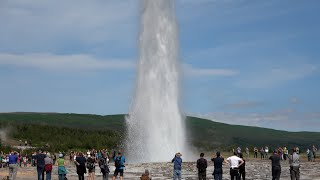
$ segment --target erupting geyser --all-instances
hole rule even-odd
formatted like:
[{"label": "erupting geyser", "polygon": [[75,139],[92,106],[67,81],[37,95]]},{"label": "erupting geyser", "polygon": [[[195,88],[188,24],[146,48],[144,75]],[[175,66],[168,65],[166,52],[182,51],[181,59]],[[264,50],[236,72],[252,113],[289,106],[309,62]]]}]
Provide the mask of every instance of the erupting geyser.
[{"label": "erupting geyser", "polygon": [[128,128],[127,131],[126,153],[131,162],[161,162],[170,161],[175,153],[179,151],[183,153],[187,150],[186,145],[184,120],[180,112],[179,103],[179,74],[180,69],[178,61],[179,55],[178,31],[176,22],[174,0],[141,0],[142,7],[140,41],[140,56],[138,64],[138,69],[135,93],[134,99],[131,105],[129,115],[126,119]]}]

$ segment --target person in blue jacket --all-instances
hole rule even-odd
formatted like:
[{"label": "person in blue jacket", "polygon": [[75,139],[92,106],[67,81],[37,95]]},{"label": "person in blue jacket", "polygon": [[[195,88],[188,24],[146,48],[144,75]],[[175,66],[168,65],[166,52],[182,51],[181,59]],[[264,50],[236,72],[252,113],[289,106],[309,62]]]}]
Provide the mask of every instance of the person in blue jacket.
[{"label": "person in blue jacket", "polygon": [[182,158],[181,159],[182,154],[179,152],[177,153],[176,153],[174,158],[172,159],[172,163],[174,163],[173,178],[173,180],[177,180],[175,179],[181,180],[181,176]]},{"label": "person in blue jacket", "polygon": [[121,151],[119,151],[117,156],[114,157],[115,166],[116,170],[115,168],[114,174],[112,178],[112,180],[115,180],[119,173],[120,173],[120,180],[123,180],[124,166],[125,168],[124,162],[125,164],[125,157],[126,156],[122,155]]}]

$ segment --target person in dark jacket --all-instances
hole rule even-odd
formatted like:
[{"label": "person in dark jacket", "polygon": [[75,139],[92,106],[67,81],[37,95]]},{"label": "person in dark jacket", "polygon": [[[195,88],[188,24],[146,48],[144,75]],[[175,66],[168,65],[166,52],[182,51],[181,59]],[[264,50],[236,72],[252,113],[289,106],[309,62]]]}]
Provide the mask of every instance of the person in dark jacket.
[{"label": "person in dark jacket", "polygon": [[83,154],[83,153],[80,152],[76,157],[75,161],[76,167],[76,171],[78,175],[79,180],[84,180],[84,174],[86,174],[86,159]]},{"label": "person in dark jacket", "polygon": [[44,151],[39,150],[39,153],[35,156],[37,168],[38,180],[44,180],[44,174],[45,160],[43,160],[47,157],[46,156],[43,152]]},{"label": "person in dark jacket", "polygon": [[216,157],[211,159],[212,162],[213,160],[214,166],[214,173],[213,171],[214,180],[222,180],[222,173],[223,175],[222,165],[224,161],[224,159],[221,155],[220,152],[217,152],[216,155]]},{"label": "person in dark jacket", "polygon": [[177,180],[175,179],[181,180],[181,175],[182,157],[181,159],[182,154],[179,152],[177,153],[176,153],[174,158],[172,159],[172,163],[174,163],[174,169],[173,176],[173,180]]},{"label": "person in dark jacket", "polygon": [[200,155],[200,159],[197,160],[198,176],[199,180],[206,180],[206,175],[207,161],[204,157],[204,153],[201,153]]},{"label": "person in dark jacket", "polygon": [[240,180],[242,176],[242,180],[245,180],[245,173],[246,175],[245,166],[245,160],[243,159],[243,155],[241,152],[239,156],[244,162],[240,167],[239,165],[239,172],[240,178],[239,176]]},{"label": "person in dark jacket", "polygon": [[281,169],[280,161],[281,159],[277,151],[274,151],[272,156],[269,157],[270,161],[271,159],[272,165],[272,180],[278,180],[280,179]]}]

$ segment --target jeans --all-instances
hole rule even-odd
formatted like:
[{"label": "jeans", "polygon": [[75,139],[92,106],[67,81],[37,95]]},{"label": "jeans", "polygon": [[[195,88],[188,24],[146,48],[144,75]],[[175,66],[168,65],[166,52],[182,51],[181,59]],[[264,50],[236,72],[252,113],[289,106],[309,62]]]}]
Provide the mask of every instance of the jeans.
[{"label": "jeans", "polygon": [[181,180],[181,170],[174,170],[173,176],[173,180],[177,180],[175,179]]},{"label": "jeans", "polygon": [[230,172],[231,180],[234,180],[234,177],[236,180],[240,180],[240,178],[239,174],[238,169],[230,169]]},{"label": "jeans", "polygon": [[245,180],[245,174],[246,174],[245,170],[239,170],[239,178],[240,180],[242,176],[242,180]]},{"label": "jeans", "polygon": [[213,177],[214,175],[214,180],[222,180],[222,173],[218,174],[214,174]]},{"label": "jeans", "polygon": [[84,180],[84,174],[80,175],[78,175],[79,180]]},{"label": "jeans", "polygon": [[64,179],[66,175],[67,174],[59,174],[58,176],[59,180],[64,180]]},{"label": "jeans", "polygon": [[198,179],[201,180],[206,180],[206,171],[202,172],[198,172]]},{"label": "jeans", "polygon": [[9,179],[11,180],[15,180],[16,179],[17,171],[17,164],[9,164]]},{"label": "jeans", "polygon": [[277,166],[272,166],[272,180],[279,180],[280,178],[281,171],[281,167]]},{"label": "jeans", "polygon": [[109,174],[110,173],[103,173],[103,177],[102,175],[103,179],[104,180],[108,180]]},{"label": "jeans", "polygon": [[300,171],[298,167],[290,167],[290,172],[291,180],[300,180]]},{"label": "jeans", "polygon": [[51,180],[51,173],[53,172],[46,172],[46,180]]},{"label": "jeans", "polygon": [[38,180],[44,180],[44,165],[43,167],[41,166],[37,166],[37,168]]}]

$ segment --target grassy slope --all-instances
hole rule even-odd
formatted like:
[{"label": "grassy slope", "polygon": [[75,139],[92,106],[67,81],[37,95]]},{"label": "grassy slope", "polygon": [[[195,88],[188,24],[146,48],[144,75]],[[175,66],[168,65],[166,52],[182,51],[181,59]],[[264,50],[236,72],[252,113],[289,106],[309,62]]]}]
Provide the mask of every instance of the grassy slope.
[{"label": "grassy slope", "polygon": [[[229,125],[227,124],[214,122],[209,120],[192,117],[188,117],[186,123],[188,135],[187,134],[188,141],[196,146],[205,149],[212,149],[224,147],[228,149],[237,146],[246,146],[251,147],[256,146],[258,147],[266,145],[271,147],[284,146],[298,146],[302,148],[305,148],[311,145],[320,142],[320,133],[308,132],[289,132],[263,128],[234,125]],[[37,124],[47,126],[47,125],[51,126],[75,128],[86,130],[115,130],[122,133],[125,129],[125,124],[124,115],[112,115],[104,116],[84,114],[70,114],[48,113],[0,113],[0,123],[8,123],[13,124],[18,123]]]},{"label": "grassy slope", "polygon": [[305,148],[313,144],[317,144],[320,140],[320,133],[312,132],[291,132],[262,128],[245,126],[235,125],[230,125],[222,123],[213,122],[209,120],[202,119],[196,118],[189,118],[187,122],[188,129],[192,131],[192,136],[191,137],[193,142],[198,142],[195,140],[199,139],[199,145],[206,146],[209,148],[215,148],[218,146],[222,145],[225,147],[246,146],[251,147],[255,146],[259,147],[267,145],[270,147],[287,146],[297,146],[303,148]]}]

